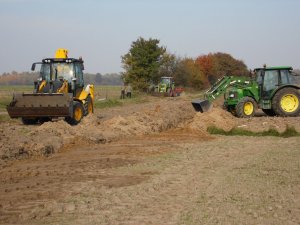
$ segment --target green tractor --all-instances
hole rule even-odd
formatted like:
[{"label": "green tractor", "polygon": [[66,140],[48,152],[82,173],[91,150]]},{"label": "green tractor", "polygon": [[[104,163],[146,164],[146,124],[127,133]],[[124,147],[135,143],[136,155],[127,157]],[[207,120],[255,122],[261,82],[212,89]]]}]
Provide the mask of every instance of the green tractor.
[{"label": "green tractor", "polygon": [[243,77],[224,76],[215,83],[205,94],[205,100],[193,100],[192,104],[195,110],[201,112],[208,111],[212,106],[211,102],[223,93],[224,95],[224,107],[233,114],[239,117],[243,117],[245,118],[254,116],[255,112],[259,107],[266,114],[270,116],[281,116],[285,117],[290,116],[298,116],[300,113],[300,76],[294,73],[292,67],[265,67],[261,68],[254,69],[254,79]]},{"label": "green tractor", "polygon": [[174,77],[161,77],[159,84],[155,87],[155,95],[160,95],[172,97],[178,96],[183,92],[183,88],[181,88],[175,87]]},{"label": "green tractor", "polygon": [[173,96],[173,91],[175,87],[175,85],[173,77],[161,77],[160,81],[155,91],[159,93],[165,94],[169,96]]}]

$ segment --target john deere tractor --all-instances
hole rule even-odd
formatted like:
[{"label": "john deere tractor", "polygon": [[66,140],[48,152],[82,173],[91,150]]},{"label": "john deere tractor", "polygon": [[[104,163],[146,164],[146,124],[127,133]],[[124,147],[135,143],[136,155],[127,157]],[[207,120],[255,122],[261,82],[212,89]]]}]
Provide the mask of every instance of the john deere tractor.
[{"label": "john deere tractor", "polygon": [[84,116],[93,112],[94,92],[94,86],[89,84],[84,87],[84,78],[83,73],[84,67],[82,59],[68,58],[68,51],[65,49],[58,49],[54,58],[47,58],[42,60],[42,62],[33,63],[32,68],[31,68],[33,72],[39,63],[40,67],[39,78],[34,83],[34,91],[30,94],[14,94],[12,102],[7,107],[8,114],[12,118],[21,118],[24,124],[34,124],[39,122],[41,123],[52,120],[53,118],[64,117],[67,122],[72,125],[78,124]]},{"label": "john deere tractor", "polygon": [[161,77],[159,84],[155,87],[155,95],[159,96],[160,95],[172,97],[179,96],[183,90],[182,88],[175,87],[174,77]]},{"label": "john deere tractor", "polygon": [[223,93],[224,95],[224,107],[238,117],[252,117],[259,107],[264,113],[270,116],[298,116],[300,113],[300,86],[299,75],[294,74],[291,67],[264,67],[262,68],[258,68],[254,70],[254,78],[225,76],[216,82],[205,94],[205,99],[201,100],[193,100],[192,103],[196,111],[203,112],[208,111],[212,106],[211,102]]}]

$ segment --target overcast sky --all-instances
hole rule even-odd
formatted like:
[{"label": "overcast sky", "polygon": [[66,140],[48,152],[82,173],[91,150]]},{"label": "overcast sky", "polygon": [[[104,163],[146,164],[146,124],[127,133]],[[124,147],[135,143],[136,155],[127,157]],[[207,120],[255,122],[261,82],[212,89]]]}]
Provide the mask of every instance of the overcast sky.
[{"label": "overcast sky", "polygon": [[76,57],[82,56],[85,61],[86,72],[92,72],[109,73],[122,71],[121,56],[127,53],[132,42],[139,37],[159,39],[161,45],[167,47],[168,51],[182,57],[194,57],[212,52],[226,52],[239,59],[243,60],[249,68],[260,67],[265,63],[270,66],[289,65],[300,69],[300,0],[97,0],[0,0],[0,73],[15,70],[19,72],[30,70],[31,63],[46,57],[54,57],[56,48],[68,48],[70,57]]}]

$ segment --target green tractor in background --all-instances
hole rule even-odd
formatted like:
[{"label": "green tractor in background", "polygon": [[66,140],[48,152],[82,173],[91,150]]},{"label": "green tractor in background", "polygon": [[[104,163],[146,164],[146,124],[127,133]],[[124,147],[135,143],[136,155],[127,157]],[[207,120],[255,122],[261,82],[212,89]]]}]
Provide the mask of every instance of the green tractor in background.
[{"label": "green tractor in background", "polygon": [[175,87],[174,77],[161,77],[159,84],[155,87],[155,95],[160,95],[172,97],[179,96],[183,90],[182,88]]},{"label": "green tractor in background", "polygon": [[201,112],[208,111],[212,106],[211,102],[219,96],[219,95],[224,94],[224,107],[233,114],[239,117],[243,117],[245,118],[254,116],[255,112],[259,107],[266,114],[270,116],[298,116],[300,113],[300,76],[294,73],[292,67],[265,67],[261,68],[254,69],[254,78],[242,77],[224,76],[213,85],[205,94],[205,100],[193,100],[192,104],[195,110]]}]

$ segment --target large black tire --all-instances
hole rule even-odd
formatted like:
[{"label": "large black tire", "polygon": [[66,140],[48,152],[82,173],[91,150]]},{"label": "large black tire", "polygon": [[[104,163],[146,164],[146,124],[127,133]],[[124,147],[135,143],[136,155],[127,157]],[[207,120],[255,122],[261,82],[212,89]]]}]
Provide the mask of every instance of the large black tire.
[{"label": "large black tire", "polygon": [[253,117],[257,109],[257,104],[255,100],[253,98],[249,97],[244,97],[244,98],[240,100],[236,106],[236,108],[235,112],[237,117],[244,118],[248,118]]},{"label": "large black tire", "polygon": [[275,94],[272,100],[272,108],[277,115],[285,117],[290,116],[298,116],[300,113],[300,95],[298,90],[294,88],[288,87],[280,90]]},{"label": "large black tire", "polygon": [[268,116],[272,116],[270,117],[276,116],[276,114],[273,109],[262,109],[262,111]]},{"label": "large black tire", "polygon": [[88,116],[87,115],[94,112],[94,110],[92,100],[90,96],[88,96],[85,102],[84,107],[84,116]]},{"label": "large black tire", "polygon": [[26,125],[32,125],[37,124],[38,120],[38,118],[26,118],[22,117],[21,119],[23,124]]},{"label": "large black tire", "polygon": [[41,117],[43,118],[39,118],[39,122],[42,124],[46,122],[48,122],[52,121],[52,118],[50,117]]},{"label": "large black tire", "polygon": [[71,125],[76,125],[80,122],[84,115],[84,108],[81,102],[74,101],[73,106],[73,116],[71,117],[66,117],[65,120],[67,122]]}]

